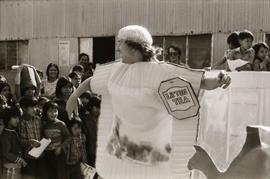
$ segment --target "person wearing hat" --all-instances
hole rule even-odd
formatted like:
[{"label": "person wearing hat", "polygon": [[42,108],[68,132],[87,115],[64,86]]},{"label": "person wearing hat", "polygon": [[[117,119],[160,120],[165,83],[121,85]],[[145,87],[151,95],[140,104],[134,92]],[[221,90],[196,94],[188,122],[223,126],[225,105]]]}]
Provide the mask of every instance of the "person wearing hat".
[{"label": "person wearing hat", "polygon": [[127,178],[152,179],[171,179],[174,175],[171,169],[172,137],[172,125],[173,117],[167,111],[165,106],[162,102],[158,95],[158,88],[162,82],[179,76],[190,82],[197,94],[200,88],[211,90],[220,87],[226,88],[230,83],[230,77],[224,73],[212,78],[206,78],[203,71],[190,70],[163,62],[159,62],[156,57],[161,50],[152,46],[153,40],[151,35],[146,28],[136,25],[130,25],[119,30],[118,37],[118,48],[121,58],[115,62],[102,65],[97,67],[93,76],[84,81],[70,97],[67,103],[67,109],[69,116],[75,107],[77,98],[85,91],[90,90],[94,93],[102,95],[101,109],[99,121],[98,132],[96,167],[99,176],[106,179],[123,179]]},{"label": "person wearing hat", "polygon": [[40,117],[36,115],[36,109],[38,102],[38,101],[35,97],[25,96],[20,99],[19,104],[22,110],[22,117],[18,126],[18,133],[22,147],[23,151],[23,156],[26,161],[28,165],[22,169],[22,175],[25,177],[40,178],[43,173],[44,168],[43,170],[42,164],[43,160],[42,157],[37,159],[30,156],[28,153],[31,149],[35,147],[39,147],[41,145],[39,141],[41,140],[42,136],[41,137],[42,131],[42,122]]},{"label": "person wearing hat", "polygon": [[17,73],[15,79],[15,92],[17,99],[19,99],[23,96],[32,96],[39,97],[41,88],[41,80],[35,67],[28,64],[23,64],[19,66],[13,66],[12,68],[17,70]]}]

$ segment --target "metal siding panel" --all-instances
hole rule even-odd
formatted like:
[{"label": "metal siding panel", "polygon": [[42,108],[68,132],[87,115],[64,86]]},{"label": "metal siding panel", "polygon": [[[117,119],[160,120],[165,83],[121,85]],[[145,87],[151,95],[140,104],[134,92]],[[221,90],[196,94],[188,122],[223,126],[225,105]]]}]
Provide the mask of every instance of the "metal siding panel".
[{"label": "metal siding panel", "polygon": [[34,38],[42,38],[47,37],[48,29],[47,19],[48,15],[47,13],[51,11],[47,11],[48,8],[45,6],[48,6],[48,2],[38,1],[34,1],[33,14],[33,34]]},{"label": "metal siding panel", "polygon": [[[48,63],[53,63],[58,64],[58,44],[60,40],[69,40],[70,42],[70,61],[72,60],[73,61],[77,59],[78,55],[78,39],[76,38],[54,38],[50,39],[37,39],[29,40],[29,63],[34,66],[38,69],[43,70],[45,73]],[[66,67],[61,67],[61,74],[67,74],[70,68],[70,66]]]},{"label": "metal siding panel", "polygon": [[78,1],[81,3],[82,11],[80,12],[79,19],[77,19],[79,22],[79,31],[83,33],[80,34],[80,36],[102,36],[103,34],[103,0],[95,1],[88,1],[80,0],[82,1]]},{"label": "metal siding panel", "polygon": [[202,2],[199,0],[195,0],[197,1],[189,1],[188,7],[189,11],[189,15],[187,21],[188,19],[188,27],[190,28],[190,32],[196,33],[200,33],[201,32],[202,20]]},{"label": "metal siding panel", "polygon": [[65,6],[64,14],[64,18],[65,34],[66,36],[73,37],[76,35],[80,34],[81,30],[83,27],[78,24],[80,23],[79,19],[82,19],[80,11],[79,13],[81,1],[76,2],[74,1],[67,1],[69,2],[65,2],[64,6]]},{"label": "metal siding panel", "polygon": [[1,2],[0,0],[0,40],[3,40],[5,36],[5,30],[4,32],[5,28],[4,30],[5,23],[5,19],[7,19],[3,17],[5,17],[5,13],[4,2]]},{"label": "metal siding panel", "polygon": [[[174,7],[174,3],[168,3],[167,1],[163,0],[149,0],[149,18],[148,16],[149,27],[150,31],[155,35],[157,35],[172,34],[173,30],[173,24],[175,22],[174,17],[174,11],[173,13]],[[173,23],[169,23],[170,22],[171,22]]]},{"label": "metal siding panel", "polygon": [[210,20],[209,20],[211,16],[212,12],[210,11],[212,10],[211,3],[208,1],[204,1],[202,6],[203,10],[202,17],[202,31],[208,31],[206,30],[210,29]]},{"label": "metal siding panel", "polygon": [[28,39],[33,37],[33,2],[29,1],[25,1],[27,2],[19,2],[18,11],[18,24],[19,22],[18,31],[18,37],[22,39]]},{"label": "metal siding panel", "polygon": [[216,64],[215,63],[223,58],[225,50],[229,49],[228,48],[227,43],[226,44],[227,36],[230,34],[220,33],[214,33],[212,36],[214,49],[213,52],[213,60],[212,64]]},{"label": "metal siding panel", "polygon": [[46,2],[46,9],[44,10],[46,14],[46,16],[45,14],[46,19],[44,19],[48,30],[46,34],[46,37],[61,37],[66,36],[65,25],[66,20],[65,17],[65,3],[62,2],[64,1],[56,1],[52,2],[49,2],[51,3]]},{"label": "metal siding panel", "polygon": [[261,13],[262,25],[263,23],[262,28],[262,29],[266,30],[267,28],[267,31],[270,31],[269,26],[270,28],[270,23],[269,19],[270,15],[270,10],[269,12],[270,8],[270,5],[269,0],[264,0],[263,8],[262,9],[263,13]]},{"label": "metal siding panel", "polygon": [[107,36],[111,36],[116,34],[119,29],[123,26],[121,23],[120,19],[121,15],[121,3],[119,3],[119,0],[104,0],[103,5],[103,25],[104,35]]},{"label": "metal siding panel", "polygon": [[129,24],[140,24],[148,27],[154,35],[179,35],[189,33],[192,31],[197,34],[204,33],[212,33],[221,32],[226,33],[236,30],[248,29],[254,32],[262,30],[268,32],[270,31],[270,24],[269,20],[270,12],[270,0],[260,0],[256,1],[252,0],[238,1],[225,0],[141,0],[136,1],[130,0],[88,0],[79,0],[75,1],[69,0],[43,0],[35,1],[31,0],[19,1],[0,1],[1,5],[0,19],[1,31],[0,37],[3,39],[63,37],[84,36],[93,36],[114,35],[120,27]]},{"label": "metal siding panel", "polygon": [[136,24],[148,27],[148,20],[149,16],[148,5],[148,0],[140,0],[134,1],[122,0],[121,3],[121,7],[120,11],[121,13],[120,20],[121,26],[131,25]]},{"label": "metal siding panel", "polygon": [[186,23],[188,20],[188,13],[189,9],[187,8],[186,8],[188,1],[182,1],[181,3],[174,1],[173,0],[174,12],[174,16],[173,31],[175,34],[179,33],[180,35],[180,32],[185,33],[190,32],[190,29]]},{"label": "metal siding panel", "polygon": [[14,33],[13,34],[14,29],[15,29],[13,25],[14,25],[14,17],[12,13],[13,13],[12,8],[12,3],[10,2],[2,2],[3,4],[3,31],[2,31],[4,35],[3,34],[3,39],[6,40],[11,40],[12,38],[14,39],[17,37],[13,35]]}]

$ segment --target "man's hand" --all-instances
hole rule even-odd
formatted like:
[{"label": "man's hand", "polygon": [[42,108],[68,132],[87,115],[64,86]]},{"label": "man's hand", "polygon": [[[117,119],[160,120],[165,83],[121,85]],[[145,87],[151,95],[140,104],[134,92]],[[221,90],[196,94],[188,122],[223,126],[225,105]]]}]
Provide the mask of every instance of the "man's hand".
[{"label": "man's hand", "polygon": [[225,71],[221,71],[218,76],[219,80],[219,84],[221,88],[223,86],[224,89],[228,87],[230,85],[231,81],[230,75],[229,77]]}]

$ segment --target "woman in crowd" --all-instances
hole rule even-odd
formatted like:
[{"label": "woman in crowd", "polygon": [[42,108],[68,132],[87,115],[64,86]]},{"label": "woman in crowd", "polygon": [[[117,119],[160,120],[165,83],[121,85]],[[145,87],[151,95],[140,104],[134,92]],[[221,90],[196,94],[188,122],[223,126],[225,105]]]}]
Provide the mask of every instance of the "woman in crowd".
[{"label": "woman in crowd", "polygon": [[42,95],[50,98],[53,98],[55,95],[56,85],[59,77],[59,73],[60,73],[58,65],[54,64],[55,63],[50,63],[47,67],[46,71],[47,79],[46,78],[43,82],[43,90],[41,90],[45,93]]}]

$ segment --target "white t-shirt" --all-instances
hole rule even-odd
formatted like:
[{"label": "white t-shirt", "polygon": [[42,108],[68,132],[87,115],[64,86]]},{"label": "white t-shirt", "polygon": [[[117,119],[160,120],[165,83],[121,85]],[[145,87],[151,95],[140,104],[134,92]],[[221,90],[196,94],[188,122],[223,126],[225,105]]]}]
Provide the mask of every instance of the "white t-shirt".
[{"label": "white t-shirt", "polygon": [[54,95],[56,90],[56,87],[58,80],[57,78],[54,82],[50,82],[46,79],[43,81],[44,93],[47,97],[48,96]]}]

